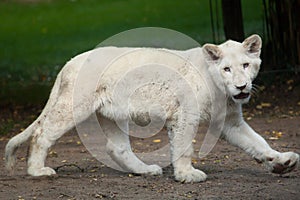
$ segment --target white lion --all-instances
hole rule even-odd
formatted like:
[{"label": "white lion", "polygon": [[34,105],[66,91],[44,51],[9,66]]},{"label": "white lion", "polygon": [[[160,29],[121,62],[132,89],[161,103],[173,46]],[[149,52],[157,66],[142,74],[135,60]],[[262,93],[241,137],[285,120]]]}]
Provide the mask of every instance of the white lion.
[{"label": "white lion", "polygon": [[[191,163],[193,134],[201,121],[213,119],[215,127],[219,127],[223,138],[227,140],[232,144],[241,148],[258,161],[264,163],[270,172],[282,174],[292,171],[297,165],[299,161],[299,155],[292,152],[281,153],[272,149],[262,137],[249,127],[242,117],[242,104],[249,102],[252,86],[252,81],[256,77],[260,67],[261,38],[257,35],[252,35],[241,43],[229,40],[220,45],[207,44],[200,48],[195,48],[184,51],[177,51],[165,49],[102,47],[77,56],[67,63],[58,75],[48,101],[40,116],[25,130],[11,139],[6,146],[5,156],[7,169],[12,171],[15,163],[15,154],[19,145],[31,138],[28,165],[28,174],[34,176],[51,175],[56,173],[52,168],[44,166],[48,150],[60,137],[75,126],[73,111],[75,111],[79,122],[87,119],[92,113],[96,112],[107,119],[107,123],[111,123],[114,130],[118,129],[116,122],[127,124],[129,119],[141,123],[149,123],[149,108],[154,104],[158,104],[165,110],[163,115],[159,112],[153,112],[157,117],[165,119],[171,146],[171,161],[174,168],[175,180],[189,182],[197,182],[204,181],[207,176],[204,172],[194,168]],[[128,134],[123,134],[118,131],[106,132],[107,140],[107,152],[118,165],[128,171],[135,173],[162,174],[162,168],[157,165],[147,165],[134,154],[131,149]],[[161,63],[178,72],[177,75],[167,76],[163,78],[158,73],[159,84],[155,84],[155,79],[148,77],[147,81],[153,83],[139,89],[132,95],[129,107],[120,96],[116,95],[116,89],[130,93],[130,84],[120,80],[125,73],[138,70],[133,64],[137,66],[146,63],[153,63],[153,69]],[[97,76],[97,72],[102,71],[97,68],[103,60],[110,61],[114,59],[118,57],[117,61],[112,63],[100,77],[95,90],[91,91],[84,90],[84,84],[79,86],[84,94],[76,103],[73,98],[77,79],[80,73],[87,72],[87,80]],[[92,54],[97,55],[96,62],[90,60]],[[142,81],[145,77],[140,73],[137,79]],[[183,91],[179,87],[185,84],[188,89]],[[177,78],[183,77],[184,81],[177,82]],[[224,125],[216,124],[224,119]]]}]

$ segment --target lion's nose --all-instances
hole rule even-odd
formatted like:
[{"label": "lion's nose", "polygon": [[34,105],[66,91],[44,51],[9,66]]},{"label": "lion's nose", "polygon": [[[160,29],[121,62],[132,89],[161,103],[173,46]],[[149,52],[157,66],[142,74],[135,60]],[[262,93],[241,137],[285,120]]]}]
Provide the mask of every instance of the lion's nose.
[{"label": "lion's nose", "polygon": [[245,89],[247,84],[240,86],[235,86],[236,88],[242,91],[244,89]]}]

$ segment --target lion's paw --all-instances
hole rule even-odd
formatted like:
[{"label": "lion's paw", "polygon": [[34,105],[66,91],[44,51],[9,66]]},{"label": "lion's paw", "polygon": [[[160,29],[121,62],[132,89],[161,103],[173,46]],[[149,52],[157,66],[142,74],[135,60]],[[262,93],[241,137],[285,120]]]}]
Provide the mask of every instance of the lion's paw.
[{"label": "lion's paw", "polygon": [[162,173],[162,168],[160,166],[156,165],[149,165],[148,167],[147,174],[154,175],[161,175]]},{"label": "lion's paw", "polygon": [[32,176],[50,176],[56,174],[55,170],[49,167],[44,167],[42,168],[38,168],[40,169],[34,168],[28,168],[28,174]]},{"label": "lion's paw", "polygon": [[162,173],[162,168],[160,166],[156,165],[149,165],[147,171],[146,169],[146,174],[155,175],[161,175]]},{"label": "lion's paw", "polygon": [[176,172],[175,173],[175,178],[177,181],[184,182],[201,182],[206,180],[207,176],[205,173],[200,170],[192,168],[193,169],[187,170],[180,170]]},{"label": "lion's paw", "polygon": [[157,175],[161,175],[162,173],[162,168],[160,166],[156,165],[145,165],[147,166],[142,166],[144,167],[137,169],[139,170],[130,170],[134,173],[139,174],[144,174]]},{"label": "lion's paw", "polygon": [[290,172],[294,169],[296,168],[296,167],[299,163],[299,155],[293,152],[284,152],[286,153],[281,153],[279,154],[275,157],[270,157],[266,159],[266,163],[267,167],[272,173],[283,174]]}]

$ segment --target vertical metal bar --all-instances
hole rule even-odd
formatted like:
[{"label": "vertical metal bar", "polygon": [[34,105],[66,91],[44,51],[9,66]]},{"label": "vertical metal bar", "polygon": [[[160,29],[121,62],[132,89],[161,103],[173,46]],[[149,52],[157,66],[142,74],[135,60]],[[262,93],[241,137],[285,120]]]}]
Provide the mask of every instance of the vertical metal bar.
[{"label": "vertical metal bar", "polygon": [[212,5],[212,0],[209,0],[210,11],[211,25],[212,32],[213,38],[213,43],[216,43],[216,35],[215,30],[214,19]]}]

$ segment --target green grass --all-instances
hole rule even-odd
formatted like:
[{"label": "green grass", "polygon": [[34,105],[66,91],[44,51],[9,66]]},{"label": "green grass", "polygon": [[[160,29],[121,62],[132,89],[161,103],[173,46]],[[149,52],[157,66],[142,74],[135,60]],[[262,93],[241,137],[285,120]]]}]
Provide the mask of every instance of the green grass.
[{"label": "green grass", "polygon": [[[18,102],[25,103],[37,103],[45,100],[56,75],[66,61],[77,54],[93,48],[102,41],[120,32],[130,29],[141,27],[162,27],[172,29],[183,33],[196,40],[201,44],[212,41],[208,0],[190,0],[186,1],[180,0],[53,0],[48,2],[26,3],[11,1],[0,1],[0,82],[1,86],[0,103]],[[253,9],[255,13],[261,9],[260,0],[250,1],[243,0],[243,4],[246,34],[254,32],[262,33],[261,14],[253,14]]]}]

